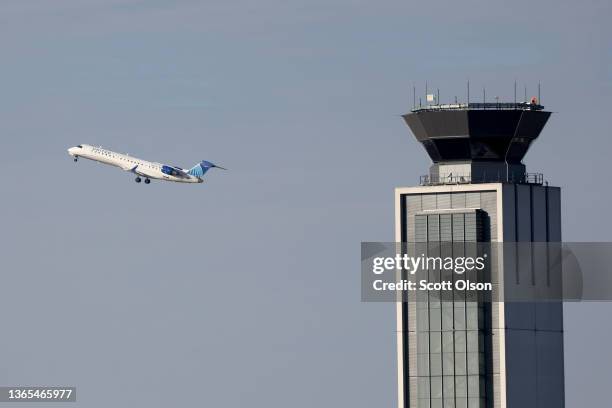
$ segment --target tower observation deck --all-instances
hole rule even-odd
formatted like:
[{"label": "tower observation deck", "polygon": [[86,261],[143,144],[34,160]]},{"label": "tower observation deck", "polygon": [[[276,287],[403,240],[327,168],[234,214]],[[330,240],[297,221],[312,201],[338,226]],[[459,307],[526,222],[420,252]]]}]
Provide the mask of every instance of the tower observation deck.
[{"label": "tower observation deck", "polygon": [[435,104],[416,108],[402,116],[418,141],[422,144],[433,162],[428,175],[421,176],[421,185],[497,182],[505,182],[535,184],[543,184],[543,174],[528,174],[522,160],[530,146],[543,129],[551,113],[545,110],[535,99],[530,103],[503,103]]}]

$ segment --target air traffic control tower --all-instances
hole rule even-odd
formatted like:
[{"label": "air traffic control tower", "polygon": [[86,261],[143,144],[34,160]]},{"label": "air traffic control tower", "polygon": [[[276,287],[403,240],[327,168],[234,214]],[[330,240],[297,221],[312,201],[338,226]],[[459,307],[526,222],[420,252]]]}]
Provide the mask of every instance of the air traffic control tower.
[{"label": "air traffic control tower", "polygon": [[[529,103],[502,103],[434,104],[416,108],[402,117],[433,162],[427,175],[421,176],[419,186],[395,189],[396,242],[488,242],[492,243],[561,242],[560,188],[544,184],[542,174],[527,173],[523,158],[551,115],[534,99]],[[416,302],[406,298],[397,304],[399,408],[559,408],[564,407],[563,311],[561,302],[431,302]],[[502,283],[511,280],[529,286],[531,279],[517,268],[510,278],[502,263],[499,271]]]}]

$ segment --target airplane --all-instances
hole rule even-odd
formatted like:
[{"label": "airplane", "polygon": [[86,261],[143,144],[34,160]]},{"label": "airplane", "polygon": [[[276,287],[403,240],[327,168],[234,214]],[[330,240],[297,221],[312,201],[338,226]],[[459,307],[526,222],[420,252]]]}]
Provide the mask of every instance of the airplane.
[{"label": "airplane", "polygon": [[144,160],[98,147],[84,144],[68,148],[68,154],[73,157],[76,163],[80,157],[121,168],[136,175],[135,182],[140,183],[144,177],[144,184],[148,184],[154,179],[185,183],[202,183],[204,174],[211,168],[226,169],[204,160],[187,170],[182,168]]}]

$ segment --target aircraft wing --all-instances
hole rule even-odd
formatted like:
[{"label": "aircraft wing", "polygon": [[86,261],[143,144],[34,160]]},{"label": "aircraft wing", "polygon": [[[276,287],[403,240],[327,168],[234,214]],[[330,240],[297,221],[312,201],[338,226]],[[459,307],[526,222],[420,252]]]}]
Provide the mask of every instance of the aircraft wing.
[{"label": "aircraft wing", "polygon": [[143,172],[138,169],[139,166],[137,165],[133,166],[129,165],[122,165],[121,168],[126,171],[131,172],[138,175],[145,177],[150,177],[145,173]]},{"label": "aircraft wing", "polygon": [[120,163],[118,166],[123,170],[125,171],[132,172],[138,167],[137,165],[135,166],[130,163],[131,164],[125,163]]}]

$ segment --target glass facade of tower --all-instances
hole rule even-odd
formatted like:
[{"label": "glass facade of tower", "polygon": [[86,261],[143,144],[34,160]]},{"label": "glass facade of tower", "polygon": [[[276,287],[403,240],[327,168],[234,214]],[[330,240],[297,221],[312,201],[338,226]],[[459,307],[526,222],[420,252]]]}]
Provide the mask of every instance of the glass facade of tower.
[{"label": "glass facade of tower", "polygon": [[[416,301],[417,382],[419,407],[486,407],[487,371],[485,356],[485,332],[488,326],[485,321],[485,309],[482,303],[463,298],[459,300],[440,299],[440,294],[433,291],[424,292],[425,297]],[[438,213],[420,214],[415,216],[415,242],[420,243],[428,243],[427,256],[470,256],[475,247],[466,242],[482,242],[483,232],[482,228],[484,215],[481,211],[473,210],[448,213]],[[441,271],[429,270],[430,281],[442,281]]]},{"label": "glass facade of tower", "polygon": [[[479,408],[492,406],[492,377],[491,346],[491,318],[490,305],[462,295],[456,299],[440,298],[440,292],[424,291],[415,299],[408,299],[404,306],[409,330],[408,343],[405,347],[409,393],[410,407],[427,408]],[[495,195],[479,193],[456,193],[408,195],[405,199],[405,242],[415,242],[419,253],[424,249],[428,256],[452,257],[467,256],[477,256],[475,243],[488,241],[491,235],[490,216],[482,207],[495,210]],[[434,282],[456,278],[455,274],[445,275],[439,270],[428,270],[429,280]]]}]

